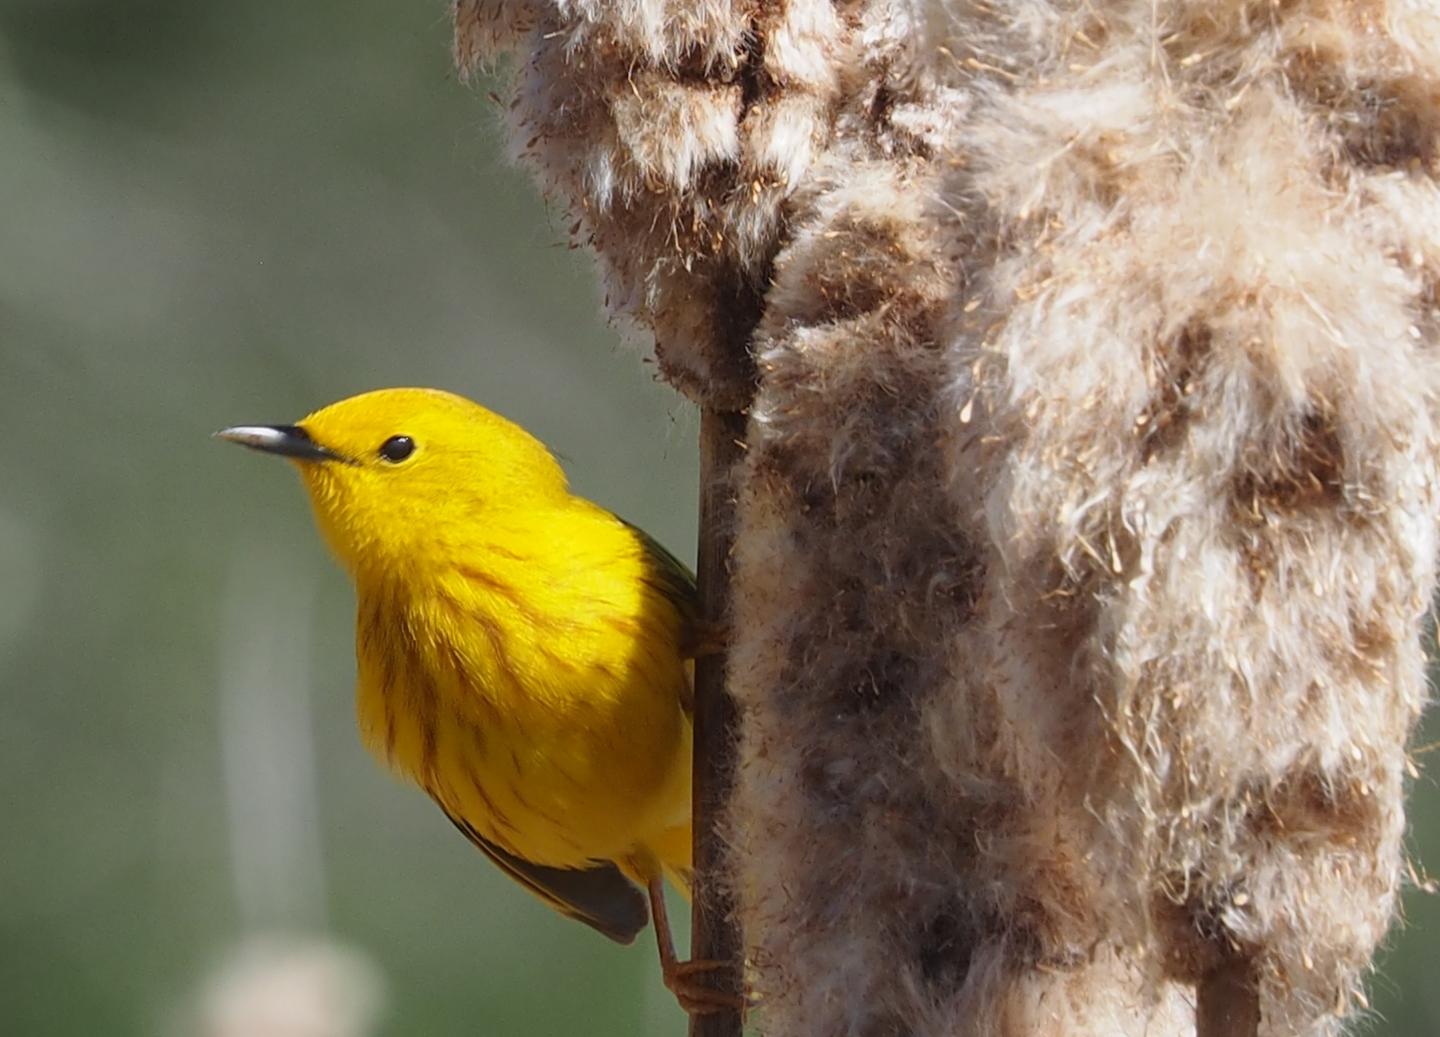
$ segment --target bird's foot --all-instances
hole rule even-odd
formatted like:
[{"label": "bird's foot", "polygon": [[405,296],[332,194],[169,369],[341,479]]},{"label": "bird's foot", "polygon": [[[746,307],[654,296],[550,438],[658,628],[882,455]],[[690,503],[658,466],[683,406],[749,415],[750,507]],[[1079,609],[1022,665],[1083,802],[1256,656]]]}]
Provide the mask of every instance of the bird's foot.
[{"label": "bird's foot", "polygon": [[668,963],[663,970],[664,984],[675,996],[681,1007],[688,1015],[708,1015],[726,1011],[744,1011],[747,1000],[740,994],[708,986],[705,981],[707,974],[729,969],[733,963],[724,960],[712,959],[693,959]]},{"label": "bird's foot", "polygon": [[726,623],[718,621],[702,621],[696,620],[682,648],[683,653],[690,658],[703,658],[723,654],[727,649],[730,638],[730,629]]}]

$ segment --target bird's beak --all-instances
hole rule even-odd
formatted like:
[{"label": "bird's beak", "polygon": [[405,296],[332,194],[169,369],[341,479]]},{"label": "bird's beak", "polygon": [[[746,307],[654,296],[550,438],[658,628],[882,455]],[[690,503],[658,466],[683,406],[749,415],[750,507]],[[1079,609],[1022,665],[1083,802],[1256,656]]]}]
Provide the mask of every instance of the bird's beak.
[{"label": "bird's beak", "polygon": [[337,461],[345,463],[354,463],[351,459],[315,442],[305,429],[296,425],[277,426],[235,426],[222,429],[214,433],[215,437],[239,444],[255,450],[304,461]]}]

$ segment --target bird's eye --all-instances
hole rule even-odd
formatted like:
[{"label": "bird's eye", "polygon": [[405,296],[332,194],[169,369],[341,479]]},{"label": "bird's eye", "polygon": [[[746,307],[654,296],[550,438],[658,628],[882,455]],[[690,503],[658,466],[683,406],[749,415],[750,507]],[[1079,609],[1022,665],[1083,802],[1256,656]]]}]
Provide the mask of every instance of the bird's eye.
[{"label": "bird's eye", "polygon": [[402,435],[389,437],[380,447],[379,452],[380,456],[389,462],[396,463],[400,462],[411,456],[415,448],[415,443],[410,437]]}]

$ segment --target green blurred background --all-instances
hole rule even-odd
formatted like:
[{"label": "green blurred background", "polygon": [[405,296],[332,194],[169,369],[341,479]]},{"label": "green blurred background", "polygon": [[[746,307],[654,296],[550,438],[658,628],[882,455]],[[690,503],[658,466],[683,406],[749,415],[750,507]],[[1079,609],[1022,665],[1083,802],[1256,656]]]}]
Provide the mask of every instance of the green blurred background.
[{"label": "green blurred background", "polygon": [[208,438],[221,424],[294,420],[320,404],[372,387],[410,384],[444,386],[503,409],[563,454],[577,488],[646,527],[687,558],[694,553],[696,418],[599,316],[599,292],[586,255],[571,250],[524,175],[507,165],[488,87],[462,88],[451,69],[446,4],[315,0],[4,0],[0,10],[0,425],[12,447],[0,454],[0,795],[6,804],[0,875],[0,1035],[201,1033],[176,1017],[213,968],[253,936],[276,932],[334,939],[368,957],[389,992],[380,1033],[416,1035],[680,1033],[684,1018],[659,983],[651,937],[622,949],[531,900],[463,841],[422,795],[384,774],[358,745],[353,716],[353,597],[313,530],[304,495],[288,467]]},{"label": "green blurred background", "polygon": [[[362,752],[353,729],[352,594],[321,548],[295,477],[284,466],[208,440],[220,424],[293,420],[315,406],[360,390],[397,383],[443,386],[487,402],[527,425],[565,457],[577,488],[641,524],[689,558],[694,534],[696,419],[599,317],[595,279],[522,174],[507,166],[487,85],[462,89],[449,67],[446,5],[365,0],[0,0],[0,625],[0,1006],[0,1033],[17,1035],[168,1034],[260,1037],[233,1003],[298,997],[285,984],[306,975],[355,1017],[337,1035],[679,1034],[684,1019],[660,985],[649,936],[623,950],[530,900],[471,850],[421,795],[392,781]],[[1392,939],[1373,989],[1375,1034],[1440,1035],[1440,912],[1435,898],[1410,893],[1407,928]],[[1416,785],[1414,850],[1421,861],[1440,858],[1434,780]]]}]

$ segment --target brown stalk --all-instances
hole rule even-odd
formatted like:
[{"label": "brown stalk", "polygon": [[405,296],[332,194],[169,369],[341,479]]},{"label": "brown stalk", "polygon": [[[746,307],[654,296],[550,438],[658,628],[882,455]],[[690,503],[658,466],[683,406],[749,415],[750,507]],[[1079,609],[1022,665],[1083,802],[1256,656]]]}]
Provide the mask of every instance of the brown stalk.
[{"label": "brown stalk", "polygon": [[1252,960],[1233,957],[1206,975],[1197,985],[1196,1037],[1256,1037],[1261,1017],[1257,981]]},{"label": "brown stalk", "polygon": [[[727,961],[730,967],[710,974],[710,984],[722,991],[742,991],[739,942],[733,923],[733,905],[726,889],[713,878],[722,872],[725,850],[717,832],[717,821],[727,802],[734,775],[736,713],[725,686],[728,654],[724,650],[699,656],[695,664],[694,762],[693,801],[694,876],[691,958]],[[746,427],[743,414],[702,410],[700,461],[699,543],[697,573],[703,621],[713,629],[723,629],[727,619],[730,590],[729,558],[733,539],[735,505],[730,473],[739,457]],[[690,1037],[737,1037],[741,1032],[741,1012],[727,1010],[690,1018]]]}]

